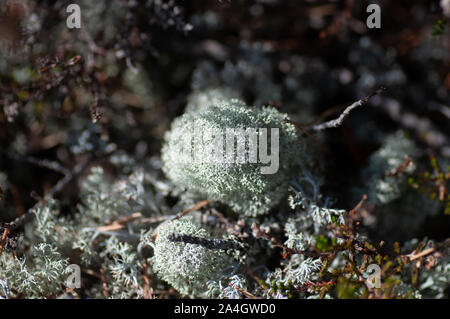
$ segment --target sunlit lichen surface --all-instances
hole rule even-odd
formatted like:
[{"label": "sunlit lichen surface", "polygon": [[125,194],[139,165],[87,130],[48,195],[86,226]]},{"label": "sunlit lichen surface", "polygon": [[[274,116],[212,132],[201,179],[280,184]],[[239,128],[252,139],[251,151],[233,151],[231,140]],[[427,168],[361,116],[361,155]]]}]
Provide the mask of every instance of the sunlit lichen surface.
[{"label": "sunlit lichen surface", "polygon": [[[185,113],[182,117],[175,119],[165,139],[162,151],[163,170],[174,184],[202,197],[221,202],[228,205],[237,212],[249,216],[266,214],[285,197],[293,169],[301,172],[302,162],[309,164],[312,154],[308,153],[306,142],[299,136],[294,125],[290,124],[288,116],[279,112],[273,108],[259,108],[248,106],[238,100],[229,100],[219,102],[199,111]],[[266,145],[268,152],[262,152],[269,159],[263,162],[261,155],[262,145]],[[252,137],[250,131],[254,134],[254,140],[259,143],[251,144]],[[251,162],[251,152],[254,152],[255,160]],[[275,135],[273,129],[277,130]]]}]

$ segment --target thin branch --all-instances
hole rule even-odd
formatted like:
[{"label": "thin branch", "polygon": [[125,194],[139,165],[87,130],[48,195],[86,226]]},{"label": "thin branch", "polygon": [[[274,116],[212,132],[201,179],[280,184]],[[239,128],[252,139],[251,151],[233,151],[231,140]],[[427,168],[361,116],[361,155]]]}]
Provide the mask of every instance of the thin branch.
[{"label": "thin branch", "polygon": [[209,204],[210,202],[209,200],[205,200],[198,203],[192,207],[176,215],[172,220],[174,220],[179,219],[188,214],[194,211],[196,211],[205,206]]},{"label": "thin branch", "polygon": [[374,96],[384,91],[385,89],[386,88],[382,87],[381,88],[365,97],[355,102],[346,108],[338,118],[321,124],[316,125],[312,127],[312,130],[317,131],[321,131],[330,128],[334,128],[340,126],[348,115],[349,115],[351,111],[360,106],[361,106],[366,103]]},{"label": "thin branch", "polygon": [[108,299],[110,297],[108,285],[106,276],[103,267],[100,267],[100,277],[102,284],[102,292],[104,296],[104,297]]},{"label": "thin branch", "polygon": [[128,216],[123,217],[110,223],[110,224],[97,227],[98,232],[99,231],[114,231],[119,230],[125,227],[126,224],[131,221],[139,218],[143,216],[141,212],[135,212]]},{"label": "thin branch", "polygon": [[10,158],[14,160],[19,161],[25,162],[57,172],[63,175],[67,175],[70,171],[57,162],[39,158],[29,155],[25,155],[25,156],[6,151],[7,150],[0,150],[0,154],[1,153]]},{"label": "thin branch", "polygon": [[237,290],[250,299],[259,299],[259,298],[245,290],[237,286],[233,286],[230,282],[229,286]]},{"label": "thin branch", "polygon": [[[56,185],[51,188],[49,192],[47,192],[43,198],[39,201],[30,209],[25,213],[17,218],[13,221],[9,223],[9,229],[13,230],[18,228],[29,221],[34,217],[32,210],[47,202],[47,200],[53,197],[55,193],[61,191],[64,186],[74,178],[76,177],[89,165],[90,161],[89,160],[84,163],[78,165],[71,171],[65,168],[62,168],[60,172],[64,174],[64,177],[59,180]],[[53,165],[55,169],[59,163],[55,166]],[[36,195],[32,195],[33,198]]]},{"label": "thin branch", "polygon": [[0,254],[1,256],[4,247],[6,243],[7,238],[10,232],[10,229],[9,228],[5,228],[0,241]]},{"label": "thin branch", "polygon": [[367,194],[364,194],[360,202],[351,210],[350,211],[349,213],[350,215],[355,213],[359,211],[364,203],[368,198]]},{"label": "thin branch", "polygon": [[397,166],[397,167],[393,173],[389,172],[385,173],[385,177],[396,177],[397,175],[405,173],[407,168],[412,165],[414,164],[411,158],[407,155],[405,157],[405,161]]},{"label": "thin branch", "polygon": [[430,248],[429,248],[417,254],[413,253],[406,256],[409,258],[409,261],[413,261],[414,260],[428,255],[436,251],[436,248],[434,247]]},{"label": "thin branch", "polygon": [[436,244],[436,246],[427,249],[418,253],[414,251],[407,255],[402,255],[406,257],[407,257],[409,261],[412,261],[419,258],[427,256],[436,252],[443,251],[448,248],[450,247],[450,239],[446,239],[446,240],[440,243]]},{"label": "thin branch", "polygon": [[144,288],[144,298],[147,299],[153,299],[153,296],[151,286],[151,282],[147,272],[148,266],[146,261],[144,261],[143,264],[143,270]]}]

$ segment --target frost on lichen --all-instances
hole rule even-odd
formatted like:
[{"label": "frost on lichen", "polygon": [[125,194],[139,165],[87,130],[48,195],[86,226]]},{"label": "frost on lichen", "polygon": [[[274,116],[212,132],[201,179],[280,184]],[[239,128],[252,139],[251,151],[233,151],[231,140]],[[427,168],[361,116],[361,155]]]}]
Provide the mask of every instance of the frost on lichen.
[{"label": "frost on lichen", "polygon": [[171,285],[179,292],[183,295],[188,295],[194,297],[216,297],[215,293],[220,294],[219,284],[221,280],[231,274],[233,266],[232,259],[224,250],[210,249],[198,244],[171,240],[172,236],[177,235],[186,235],[201,238],[209,238],[210,234],[206,229],[201,227],[193,218],[183,218],[183,219],[171,221],[161,226],[159,230],[155,243],[153,262],[153,268],[157,275]]},{"label": "frost on lichen", "polygon": [[[267,107],[260,108],[249,107],[239,100],[219,103],[196,112],[189,112],[174,120],[170,131],[166,134],[162,152],[163,171],[174,184],[200,197],[226,204],[237,212],[250,216],[265,214],[285,196],[289,181],[292,172],[307,167],[312,161],[311,154],[307,152],[307,141],[301,138],[287,116],[273,108]],[[265,156],[271,157],[269,161],[261,161],[261,139],[267,147]],[[276,139],[276,135],[268,133],[275,129],[279,133],[278,144],[279,153],[277,154],[273,143]],[[258,154],[258,161],[250,161],[251,154]],[[264,170],[275,166],[274,172],[266,174]],[[238,143],[234,143],[235,139],[229,139],[230,134],[234,134]],[[254,138],[252,144],[250,142],[252,133]],[[259,140],[257,149],[255,139]]]}]

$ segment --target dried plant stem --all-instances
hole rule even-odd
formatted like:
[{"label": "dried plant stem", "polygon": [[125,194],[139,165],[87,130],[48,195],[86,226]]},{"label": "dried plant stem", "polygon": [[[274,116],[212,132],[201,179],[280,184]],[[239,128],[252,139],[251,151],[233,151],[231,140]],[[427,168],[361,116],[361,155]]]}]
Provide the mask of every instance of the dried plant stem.
[{"label": "dried plant stem", "polygon": [[366,103],[374,96],[381,93],[381,92],[385,90],[382,86],[381,88],[365,97],[355,102],[346,108],[337,119],[331,120],[327,122],[316,125],[312,127],[313,132],[314,131],[321,131],[330,128],[334,128],[340,126],[348,115],[349,115],[351,111],[360,106],[361,106]]},{"label": "dried plant stem", "polygon": [[234,286],[234,288],[230,282],[229,286],[232,287],[237,290],[250,299],[259,299],[259,298],[252,294],[237,286]]}]

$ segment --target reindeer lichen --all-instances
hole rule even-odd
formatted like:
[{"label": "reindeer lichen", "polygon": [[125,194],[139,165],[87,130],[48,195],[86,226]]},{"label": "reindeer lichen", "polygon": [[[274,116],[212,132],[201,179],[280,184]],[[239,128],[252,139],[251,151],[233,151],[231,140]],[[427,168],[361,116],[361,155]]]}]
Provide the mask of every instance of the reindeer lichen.
[{"label": "reindeer lichen", "polygon": [[[229,205],[234,210],[247,216],[255,216],[265,214],[285,196],[292,171],[304,168],[311,162],[311,156],[307,150],[307,142],[299,136],[294,125],[289,122],[289,117],[273,108],[267,107],[260,108],[248,106],[238,100],[218,102],[218,103],[195,112],[189,112],[174,120],[170,130],[166,135],[162,151],[163,171],[174,184],[198,196]],[[229,137],[229,131],[237,137],[237,146]],[[259,144],[251,143],[250,131],[254,133],[254,141],[258,138]],[[258,156],[258,161],[251,161],[252,155]],[[270,141],[270,156],[267,153]],[[272,132],[270,138],[266,132]],[[266,157],[270,157],[269,163]]]},{"label": "reindeer lichen", "polygon": [[229,274],[231,274],[230,267],[232,259],[224,250],[216,249],[211,249],[200,243],[188,243],[181,241],[175,240],[175,236],[190,236],[194,238],[206,238],[210,237],[209,232],[193,219],[188,217],[178,220],[171,221],[161,227],[158,233],[155,243],[153,262],[153,268],[159,277],[167,282],[183,295],[187,295],[201,297],[215,297],[211,294],[218,289],[207,288],[208,284],[218,282]]}]

